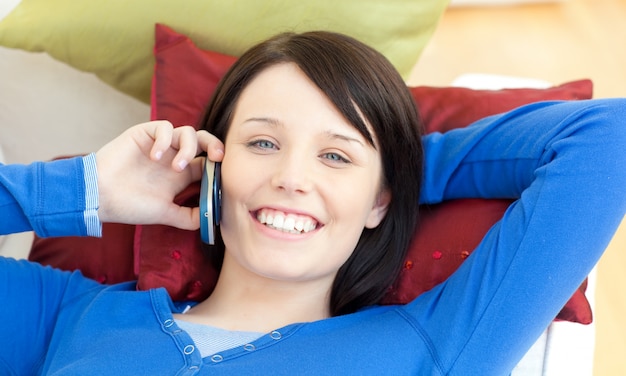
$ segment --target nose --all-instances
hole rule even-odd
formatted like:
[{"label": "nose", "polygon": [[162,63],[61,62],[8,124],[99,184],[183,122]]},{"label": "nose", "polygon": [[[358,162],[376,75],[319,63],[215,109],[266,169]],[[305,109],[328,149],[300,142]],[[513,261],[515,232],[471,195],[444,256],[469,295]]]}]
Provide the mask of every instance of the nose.
[{"label": "nose", "polygon": [[290,193],[303,194],[309,192],[313,186],[313,161],[298,152],[285,152],[276,162],[273,171],[273,175],[271,181],[272,186],[277,189]]}]

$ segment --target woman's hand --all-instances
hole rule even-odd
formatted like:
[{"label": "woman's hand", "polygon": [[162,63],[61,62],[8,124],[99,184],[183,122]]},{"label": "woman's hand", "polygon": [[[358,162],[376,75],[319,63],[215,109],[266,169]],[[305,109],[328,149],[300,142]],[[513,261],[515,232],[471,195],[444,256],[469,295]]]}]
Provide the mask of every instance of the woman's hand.
[{"label": "woman's hand", "polygon": [[217,138],[205,131],[197,131],[192,127],[188,126],[173,128],[172,124],[166,121],[154,121],[133,126],[95,153],[98,173],[99,203],[98,215],[102,222],[114,222],[132,224],[162,224],[189,230],[199,229],[199,208],[180,207],[173,202],[175,196],[190,184],[201,179],[204,157],[197,156],[205,150],[211,160],[222,161],[224,146]]}]

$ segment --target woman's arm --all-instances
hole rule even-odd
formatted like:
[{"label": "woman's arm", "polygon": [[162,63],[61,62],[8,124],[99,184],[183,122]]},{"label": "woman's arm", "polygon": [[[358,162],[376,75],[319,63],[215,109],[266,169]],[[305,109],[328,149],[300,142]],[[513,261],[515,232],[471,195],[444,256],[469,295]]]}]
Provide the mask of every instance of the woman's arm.
[{"label": "woman's arm", "polygon": [[554,317],[597,262],[608,244],[626,212],[626,99],[532,104],[505,114],[485,119],[468,128],[425,139],[427,168],[424,203],[460,197],[506,197],[519,198],[487,234],[475,251],[447,281],[417,298],[407,309],[411,310],[436,347],[446,374],[504,374],[510,371]]},{"label": "woman's arm", "polygon": [[218,161],[222,158],[223,145],[214,137],[203,131],[196,132],[192,127],[179,127],[175,130],[169,122],[155,121],[134,126],[106,145],[96,153],[83,158],[75,158],[50,162],[39,162],[28,165],[0,165],[0,234],[33,230],[40,236],[99,235],[100,221],[136,224],[165,224],[185,229],[197,229],[199,225],[199,209],[178,206],[173,201],[174,197],[187,186],[201,177],[202,159],[195,156],[207,149],[211,159]]},{"label": "woman's arm", "polygon": [[83,158],[73,158],[44,163],[39,162],[28,165],[0,165],[0,234],[5,234],[33,230],[41,236],[87,235],[85,220],[85,212],[90,209],[85,206],[85,187]]}]

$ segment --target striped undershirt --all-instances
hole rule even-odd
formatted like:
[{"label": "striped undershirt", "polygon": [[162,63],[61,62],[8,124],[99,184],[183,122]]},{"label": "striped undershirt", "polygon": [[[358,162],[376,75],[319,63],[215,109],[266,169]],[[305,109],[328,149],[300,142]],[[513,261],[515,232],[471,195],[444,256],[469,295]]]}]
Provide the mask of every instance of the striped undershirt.
[{"label": "striped undershirt", "polygon": [[175,320],[176,324],[183,330],[187,332],[194,342],[202,357],[207,357],[222,351],[245,345],[254,341],[264,335],[265,333],[240,331],[231,331],[222,329],[207,325],[192,323],[180,320]]}]

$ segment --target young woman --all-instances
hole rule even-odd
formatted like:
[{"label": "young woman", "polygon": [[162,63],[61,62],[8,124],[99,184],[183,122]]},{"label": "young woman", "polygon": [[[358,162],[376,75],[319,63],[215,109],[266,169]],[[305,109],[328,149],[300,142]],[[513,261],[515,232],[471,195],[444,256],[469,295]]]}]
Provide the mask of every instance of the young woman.
[{"label": "young woman", "polygon": [[[507,375],[557,313],[601,255],[625,213],[626,159],[626,133],[621,130],[626,113],[626,100],[538,103],[480,121],[468,128],[420,137],[418,115],[404,83],[382,56],[351,38],[327,32],[279,35],[246,52],[224,78],[208,108],[203,125],[223,142],[221,243],[210,251],[224,253],[218,284],[210,297],[199,304],[172,302],[163,289],[137,292],[133,283],[104,287],[75,273],[66,273],[23,262],[0,260],[0,297],[5,305],[0,315],[5,324],[0,331],[0,365],[10,373],[107,374],[414,374]],[[458,197],[513,197],[518,199],[451,278],[403,307],[375,305],[398,271],[416,222],[418,202],[431,203]],[[219,141],[209,148],[211,158],[218,160]]]}]

